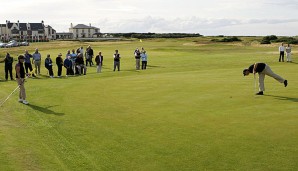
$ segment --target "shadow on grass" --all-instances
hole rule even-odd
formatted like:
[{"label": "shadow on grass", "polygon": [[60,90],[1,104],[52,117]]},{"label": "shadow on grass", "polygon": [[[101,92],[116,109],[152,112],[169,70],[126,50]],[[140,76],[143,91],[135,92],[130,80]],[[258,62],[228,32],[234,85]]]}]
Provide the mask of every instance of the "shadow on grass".
[{"label": "shadow on grass", "polygon": [[263,95],[265,96],[274,97],[276,99],[280,100],[284,100],[289,101],[298,102],[298,98],[286,97],[282,96],[268,95]]},{"label": "shadow on grass", "polygon": [[32,108],[34,110],[36,110],[43,113],[47,114],[51,114],[59,116],[63,116],[65,114],[63,113],[58,113],[49,109],[50,108],[54,107],[55,106],[42,107],[31,104],[28,104],[28,106]]}]

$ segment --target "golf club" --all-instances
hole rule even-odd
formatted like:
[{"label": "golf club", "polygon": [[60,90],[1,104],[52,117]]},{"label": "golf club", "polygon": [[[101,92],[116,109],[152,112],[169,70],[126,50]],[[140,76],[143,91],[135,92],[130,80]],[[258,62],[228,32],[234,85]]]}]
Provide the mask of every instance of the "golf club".
[{"label": "golf club", "polygon": [[254,73],[254,93],[258,92],[257,91],[256,81],[256,77]]},{"label": "golf club", "polygon": [[2,106],[11,96],[20,86],[19,84],[13,91],[10,95],[9,93],[9,95],[0,105],[1,108]]}]

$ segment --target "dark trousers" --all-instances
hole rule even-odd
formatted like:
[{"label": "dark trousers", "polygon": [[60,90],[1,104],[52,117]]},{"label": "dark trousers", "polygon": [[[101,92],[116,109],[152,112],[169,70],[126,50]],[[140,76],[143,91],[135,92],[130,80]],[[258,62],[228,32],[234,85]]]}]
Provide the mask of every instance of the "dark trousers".
[{"label": "dark trousers", "polygon": [[279,62],[281,62],[281,59],[283,63],[284,61],[284,51],[280,51]]},{"label": "dark trousers", "polygon": [[91,67],[91,61],[92,63],[91,59],[90,57],[90,59],[86,59],[86,66],[88,66],[88,62]]},{"label": "dark trousers", "polygon": [[10,77],[12,81],[13,80],[12,71],[12,65],[7,65],[9,66],[5,66],[5,78],[7,81],[8,77],[8,71],[10,73]]},{"label": "dark trousers", "polygon": [[142,61],[142,70],[145,70],[147,65],[147,61]]},{"label": "dark trousers", "polygon": [[30,71],[31,72],[33,70],[32,65],[31,63],[25,63],[25,69],[27,74],[28,72],[28,68]]},{"label": "dark trousers", "polygon": [[72,67],[68,67],[70,68],[66,68],[66,75],[74,75],[74,71],[73,71]]},{"label": "dark trousers", "polygon": [[120,70],[120,61],[114,61],[114,70],[113,71],[117,70],[116,69],[117,67],[119,72]]},{"label": "dark trousers", "polygon": [[64,65],[57,65],[58,69],[58,76],[61,76],[62,72],[62,66]]},{"label": "dark trousers", "polygon": [[54,75],[53,72],[52,66],[48,66],[47,68],[49,72],[49,75],[52,76]]}]

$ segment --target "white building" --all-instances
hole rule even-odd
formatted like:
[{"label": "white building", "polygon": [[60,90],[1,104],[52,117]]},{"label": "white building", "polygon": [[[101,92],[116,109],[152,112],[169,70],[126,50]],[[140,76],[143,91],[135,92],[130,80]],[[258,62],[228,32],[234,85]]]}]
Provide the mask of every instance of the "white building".
[{"label": "white building", "polygon": [[6,19],[6,24],[0,24],[0,36],[2,41],[8,41],[12,39],[19,40],[34,40],[38,41],[55,39],[56,35],[55,36],[56,32],[51,26],[46,26],[44,25],[44,21],[41,21],[41,23],[20,23],[19,21],[15,23],[16,22],[11,22],[7,20]]},{"label": "white building", "polygon": [[91,26],[91,24],[89,24],[89,26],[83,24],[79,24],[74,27],[73,26],[72,22],[71,24],[71,28],[69,30],[70,33],[73,33],[73,37],[74,39],[85,38],[90,38],[99,37],[100,35],[100,29],[96,27]]}]

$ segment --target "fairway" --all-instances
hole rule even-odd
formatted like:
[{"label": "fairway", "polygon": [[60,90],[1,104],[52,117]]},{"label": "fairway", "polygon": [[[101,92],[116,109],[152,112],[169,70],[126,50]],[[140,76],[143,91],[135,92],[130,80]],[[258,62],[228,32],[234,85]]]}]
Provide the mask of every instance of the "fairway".
[{"label": "fairway", "polygon": [[[293,63],[278,62],[278,44],[260,45],[258,37],[241,37],[242,42],[234,43],[213,43],[209,37],[200,38],[168,39],[127,40],[111,42],[79,42],[57,41],[46,43],[33,43],[28,47],[5,49],[0,49],[1,57],[8,51],[16,59],[18,54],[22,54],[26,48],[32,53],[37,47],[44,58],[49,52],[54,63],[57,54],[62,53],[64,58],[67,50],[91,45],[96,55],[101,50],[104,57],[102,73],[98,74],[95,66],[87,68],[87,76],[65,77],[65,71],[63,67],[63,77],[50,79],[42,61],[41,76],[35,79],[29,78],[25,84],[29,105],[18,104],[18,91],[0,108],[0,170],[129,170],[163,171],[182,170],[261,170],[298,170],[298,69],[297,46],[293,46]],[[286,88],[271,77],[266,76],[264,96],[256,96],[253,75],[243,77],[242,70],[256,62],[264,62],[270,65],[273,71],[288,80],[289,84]],[[0,63],[0,97],[1,103],[17,86],[15,81],[4,81],[4,64]],[[148,55],[148,69],[135,71],[135,60],[133,54],[136,47],[144,47]],[[121,72],[113,72],[113,53],[116,48],[121,55]],[[55,77],[57,75],[56,63],[53,68]]]}]

